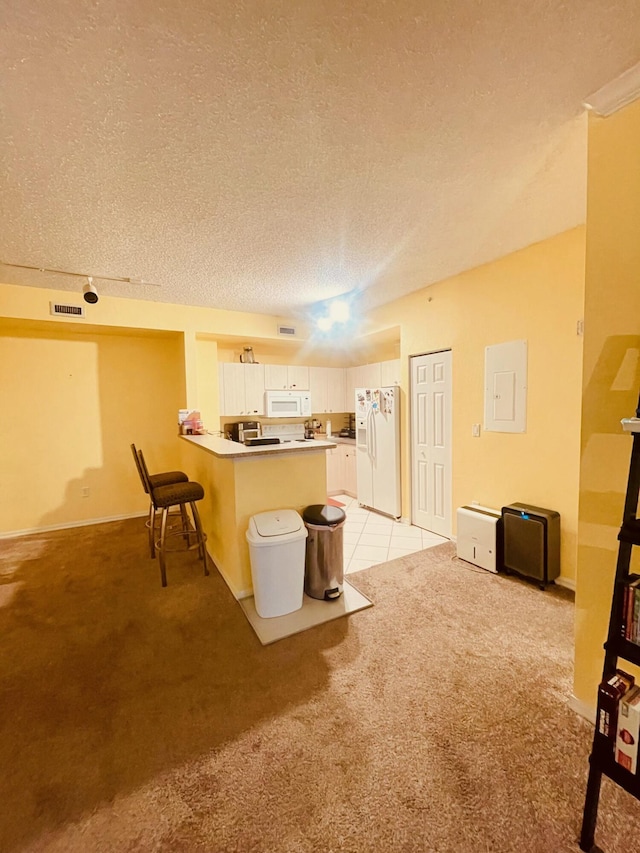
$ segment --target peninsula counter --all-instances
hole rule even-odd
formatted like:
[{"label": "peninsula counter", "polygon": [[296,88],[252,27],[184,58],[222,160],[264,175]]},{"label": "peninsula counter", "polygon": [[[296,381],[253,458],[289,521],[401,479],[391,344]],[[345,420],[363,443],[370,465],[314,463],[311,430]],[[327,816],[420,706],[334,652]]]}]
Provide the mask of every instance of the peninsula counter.
[{"label": "peninsula counter", "polygon": [[252,594],[253,589],[248,545],[245,536],[251,516],[261,512],[287,508],[301,512],[309,504],[325,504],[327,500],[326,467],[326,450],[336,446],[331,440],[315,440],[249,447],[217,436],[181,436],[181,454],[183,469],[204,487],[205,497],[198,505],[204,530],[207,535],[207,551],[237,600]]}]

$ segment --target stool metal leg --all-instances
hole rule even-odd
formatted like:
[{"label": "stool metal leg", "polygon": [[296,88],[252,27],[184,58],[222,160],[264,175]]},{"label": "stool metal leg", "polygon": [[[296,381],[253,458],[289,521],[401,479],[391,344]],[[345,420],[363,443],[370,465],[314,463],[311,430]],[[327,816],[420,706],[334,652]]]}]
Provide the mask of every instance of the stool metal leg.
[{"label": "stool metal leg", "polygon": [[191,527],[188,514],[187,509],[185,504],[180,504],[180,511],[182,522],[182,529],[184,536],[182,537],[186,540],[188,547],[192,543],[190,542],[191,532]]},{"label": "stool metal leg", "polygon": [[209,576],[209,572],[207,564],[207,554],[205,545],[206,539],[203,533],[199,513],[195,502],[190,502],[198,545],[198,553],[203,562],[205,576]]},{"label": "stool metal leg", "polygon": [[160,530],[160,538],[157,546],[160,567],[162,586],[166,588],[167,584],[165,557],[165,542],[167,522],[168,512],[168,507],[164,507],[162,511],[161,525]]},{"label": "stool metal leg", "polygon": [[155,559],[155,525],[156,511],[152,501],[150,501],[149,515],[148,517],[147,524],[149,531],[149,539],[150,557]]}]

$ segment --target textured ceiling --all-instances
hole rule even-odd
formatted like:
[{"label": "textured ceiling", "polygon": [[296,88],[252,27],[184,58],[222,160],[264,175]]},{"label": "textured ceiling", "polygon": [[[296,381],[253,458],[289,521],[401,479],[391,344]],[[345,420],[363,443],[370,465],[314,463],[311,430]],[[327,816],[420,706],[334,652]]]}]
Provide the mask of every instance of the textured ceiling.
[{"label": "textured ceiling", "polygon": [[[583,98],[640,60],[640,3],[636,0],[432,0],[288,0],[216,2],[205,0],[2,0],[0,46],[2,77],[2,183],[0,195],[0,259],[8,262],[151,281],[161,287],[95,281],[102,294],[294,316],[303,314],[313,302],[356,290],[364,310],[584,222],[586,147]],[[0,267],[0,281],[79,291],[78,279]]]}]

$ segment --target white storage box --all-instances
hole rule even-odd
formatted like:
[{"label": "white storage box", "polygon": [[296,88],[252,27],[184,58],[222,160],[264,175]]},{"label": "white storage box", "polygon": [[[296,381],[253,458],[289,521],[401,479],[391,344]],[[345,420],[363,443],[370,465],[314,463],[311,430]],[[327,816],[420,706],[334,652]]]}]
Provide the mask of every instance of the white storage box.
[{"label": "white storage box", "polygon": [[499,568],[497,557],[499,530],[501,522],[501,511],[480,505],[458,507],[456,516],[457,530],[457,557],[496,574]]},{"label": "white storage box", "polygon": [[259,616],[264,618],[277,617],[302,608],[304,589],[306,528],[300,515],[294,510],[285,509],[261,513],[251,517],[246,535],[249,547],[255,606]]}]

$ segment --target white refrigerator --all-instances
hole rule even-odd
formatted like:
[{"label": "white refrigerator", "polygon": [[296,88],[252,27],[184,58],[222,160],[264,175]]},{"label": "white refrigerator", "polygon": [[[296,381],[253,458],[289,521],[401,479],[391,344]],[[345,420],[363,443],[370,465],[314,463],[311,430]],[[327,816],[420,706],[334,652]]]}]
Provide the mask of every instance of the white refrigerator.
[{"label": "white refrigerator", "polygon": [[359,504],[396,518],[401,517],[400,460],[400,389],[396,385],[382,388],[357,388],[355,394],[356,442],[357,496]]}]

